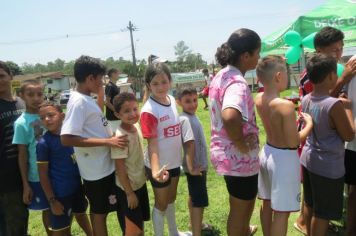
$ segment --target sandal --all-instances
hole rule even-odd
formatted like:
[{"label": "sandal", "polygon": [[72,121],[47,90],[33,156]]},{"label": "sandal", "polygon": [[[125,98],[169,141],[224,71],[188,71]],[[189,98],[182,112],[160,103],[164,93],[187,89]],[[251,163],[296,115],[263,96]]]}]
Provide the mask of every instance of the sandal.
[{"label": "sandal", "polygon": [[250,234],[249,235],[251,236],[255,234],[258,228],[257,225],[251,225],[249,226],[250,230],[249,228]]},{"label": "sandal", "polygon": [[296,230],[304,235],[307,235],[307,232],[304,231],[296,221],[293,225]]}]

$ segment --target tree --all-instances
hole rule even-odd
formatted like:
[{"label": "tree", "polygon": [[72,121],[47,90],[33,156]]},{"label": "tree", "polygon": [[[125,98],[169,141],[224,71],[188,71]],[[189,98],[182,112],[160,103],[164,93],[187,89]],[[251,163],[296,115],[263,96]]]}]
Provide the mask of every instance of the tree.
[{"label": "tree", "polygon": [[14,62],[10,61],[7,61],[5,62],[9,68],[11,72],[14,76],[17,75],[23,74],[22,73],[22,71],[20,67]]},{"label": "tree", "polygon": [[184,41],[179,41],[175,47],[174,45],[175,53],[176,57],[177,55],[177,61],[179,62],[183,62],[185,59],[187,55],[191,53],[191,51],[187,45],[186,45]]}]

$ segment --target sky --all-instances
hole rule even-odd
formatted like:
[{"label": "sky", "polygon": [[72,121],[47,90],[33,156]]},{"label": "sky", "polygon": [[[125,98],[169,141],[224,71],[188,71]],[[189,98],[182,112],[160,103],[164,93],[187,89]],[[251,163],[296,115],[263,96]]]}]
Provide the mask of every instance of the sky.
[{"label": "sky", "polygon": [[300,16],[323,4],[326,0],[251,0],[247,1],[237,0],[179,0],[173,1],[165,0],[131,0],[127,1],[111,0],[22,0],[1,0],[0,29],[0,60],[12,61],[20,65],[41,63],[46,64],[59,58],[67,61],[74,60],[83,54],[103,59],[110,57],[117,59],[121,57],[132,61],[132,56],[130,44],[130,33],[126,30],[130,20],[137,29],[133,34],[137,60],[146,59],[151,54],[157,55],[168,60],[175,60],[174,47],[179,41],[183,40],[193,53],[200,53],[208,63],[214,62],[214,56],[217,48],[226,41],[232,32],[240,28],[248,28],[257,32],[262,38],[290,24]]}]

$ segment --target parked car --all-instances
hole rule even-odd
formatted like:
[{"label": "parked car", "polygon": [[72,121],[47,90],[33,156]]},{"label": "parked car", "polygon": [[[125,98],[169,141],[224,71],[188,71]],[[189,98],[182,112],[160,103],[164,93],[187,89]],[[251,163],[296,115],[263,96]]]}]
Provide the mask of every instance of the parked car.
[{"label": "parked car", "polygon": [[71,90],[63,90],[60,95],[59,104],[62,105],[66,105],[68,102],[71,92]]}]

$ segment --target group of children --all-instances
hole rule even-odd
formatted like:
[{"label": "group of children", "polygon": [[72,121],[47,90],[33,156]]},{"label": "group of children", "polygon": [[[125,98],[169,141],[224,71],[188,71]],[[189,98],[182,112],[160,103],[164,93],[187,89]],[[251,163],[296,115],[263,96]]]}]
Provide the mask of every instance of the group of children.
[{"label": "group of children", "polygon": [[[1,166],[0,215],[14,215],[18,218],[5,217],[6,222],[0,221],[0,233],[7,235],[26,235],[28,215],[24,203],[30,209],[42,211],[43,223],[48,235],[70,235],[70,227],[73,216],[87,235],[108,235],[106,220],[108,213],[116,210],[123,235],[144,235],[144,221],[150,220],[150,210],[146,179],[151,182],[154,195],[152,215],[154,235],[164,236],[164,223],[167,218],[169,235],[191,235],[178,231],[175,216],[175,203],[181,165],[186,174],[189,194],[188,203],[192,235],[201,235],[204,208],[208,206],[206,178],[208,166],[207,149],[203,128],[196,114],[198,106],[198,95],[195,89],[186,87],[179,90],[176,99],[169,94],[172,78],[167,66],[160,62],[149,64],[145,74],[147,98],[140,112],[138,102],[133,94],[123,92],[109,100],[113,118],[120,120],[120,124],[113,130],[103,113],[103,103],[92,98],[92,92],[104,98],[103,79],[107,69],[99,60],[88,56],[82,56],[75,61],[74,73],[78,88],[71,94],[65,115],[58,105],[43,101],[43,85],[37,81],[25,81],[21,87],[20,94],[26,106],[11,95],[11,73],[5,63],[0,62],[0,108],[2,112],[0,118],[2,132],[8,134],[1,140],[2,153],[7,153],[6,167],[21,174],[17,175]],[[261,43],[259,36],[251,30],[241,29],[232,34],[227,42],[219,48],[216,56],[223,69],[212,79],[209,89],[211,124],[211,157],[213,166],[219,174],[223,175],[230,197],[230,210],[227,230],[229,235],[250,235],[256,231],[256,227],[248,227],[257,194],[263,201],[260,214],[263,235],[286,235],[289,213],[300,209],[301,194],[299,181],[303,178],[304,200],[303,214],[308,235],[325,235],[329,220],[341,218],[344,177],[344,141],[352,141],[356,135],[351,101],[344,95],[337,99],[328,94],[351,80],[339,82],[336,73],[336,58],[326,54],[316,54],[307,62],[307,74],[314,90],[300,101],[302,109],[298,121],[302,127],[298,132],[294,104],[279,97],[281,92],[286,89],[288,80],[285,60],[279,56],[267,56],[258,62]],[[257,95],[254,102],[243,75],[247,71],[257,66],[257,75],[264,88],[264,92]],[[259,153],[258,129],[255,120],[254,103],[267,135],[267,142]],[[356,63],[352,61],[345,72],[352,76],[356,75]],[[3,179],[15,182],[16,190],[10,189]],[[299,160],[297,148],[305,141]],[[86,213],[89,200],[91,225]],[[176,102],[182,107],[183,112],[178,114]],[[146,150],[143,144],[143,139],[147,140]]]}]

